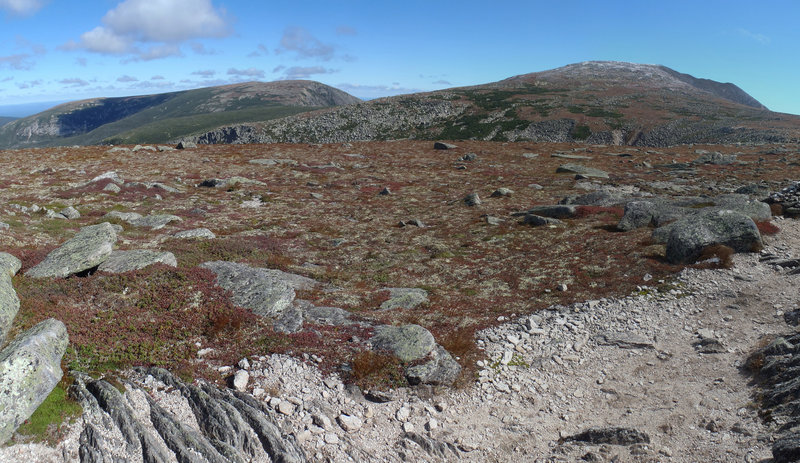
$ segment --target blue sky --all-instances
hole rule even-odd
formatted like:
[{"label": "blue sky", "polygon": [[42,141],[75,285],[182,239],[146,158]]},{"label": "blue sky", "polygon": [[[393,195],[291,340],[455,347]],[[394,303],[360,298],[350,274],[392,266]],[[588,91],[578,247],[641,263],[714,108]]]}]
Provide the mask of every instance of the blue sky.
[{"label": "blue sky", "polygon": [[429,0],[381,1],[115,0],[0,0],[0,115],[19,115],[8,105],[73,100],[91,97],[157,93],[253,80],[267,81],[297,78],[316,80],[366,98],[484,83],[588,60],[614,60],[665,65],[681,72],[738,85],[772,110],[800,114],[800,26],[800,1],[769,1],[642,1],[513,1]]}]

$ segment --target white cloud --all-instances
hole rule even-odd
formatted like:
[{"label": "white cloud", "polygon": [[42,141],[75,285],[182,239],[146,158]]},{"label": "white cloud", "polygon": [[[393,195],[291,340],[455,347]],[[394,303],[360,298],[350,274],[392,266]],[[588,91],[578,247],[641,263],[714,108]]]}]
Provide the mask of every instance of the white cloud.
[{"label": "white cloud", "polygon": [[19,89],[28,89],[40,86],[43,84],[43,81],[39,79],[40,80],[29,81],[25,82],[21,82],[16,84]]},{"label": "white cloud", "polygon": [[268,49],[265,45],[261,44],[258,44],[257,49],[254,51],[248,54],[247,56],[252,58],[255,57],[267,56],[269,53]]},{"label": "white cloud", "polygon": [[39,0],[0,0],[0,9],[6,10],[19,15],[25,15],[34,13],[40,9],[44,4],[44,2]]},{"label": "white cloud", "polygon": [[[103,24],[81,35],[79,42],[71,41],[64,45],[64,49],[84,49],[94,53],[123,55],[130,54],[135,56],[134,60],[150,60],[180,55],[180,44],[191,39],[224,37],[232,32],[224,9],[214,7],[210,0],[124,0],[102,18]],[[194,51],[200,53],[206,52],[202,44],[192,44]],[[148,47],[143,44],[156,44]]]},{"label": "white cloud", "polygon": [[261,70],[254,68],[244,69],[240,69],[230,68],[227,72],[228,76],[229,75],[241,77],[254,77],[263,78],[265,74],[263,70]]},{"label": "white cloud", "polygon": [[433,83],[433,84],[438,85],[452,85],[452,83],[446,80],[441,79],[434,82]]},{"label": "white cloud", "polygon": [[296,54],[298,58],[313,58],[328,61],[332,59],[334,55],[334,47],[323,43],[312,35],[305,29],[301,27],[290,27],[285,29],[284,34],[281,39],[279,48],[275,51],[278,53],[285,52],[291,52]]},{"label": "white cloud", "polygon": [[737,30],[740,35],[744,37],[755,41],[763,45],[769,44],[771,42],[771,38],[763,34],[751,32],[751,31],[741,28]]},{"label": "white cloud", "polygon": [[150,80],[154,80],[152,81],[159,80],[165,80],[165,77],[161,75],[153,75]]},{"label": "white cloud", "polygon": [[127,83],[128,82],[136,82],[140,79],[138,79],[132,76],[126,75],[124,75],[116,79],[117,82]]},{"label": "white cloud", "polygon": [[197,75],[202,77],[207,78],[213,77],[216,73],[216,71],[212,70],[199,70],[191,73],[191,75]]}]

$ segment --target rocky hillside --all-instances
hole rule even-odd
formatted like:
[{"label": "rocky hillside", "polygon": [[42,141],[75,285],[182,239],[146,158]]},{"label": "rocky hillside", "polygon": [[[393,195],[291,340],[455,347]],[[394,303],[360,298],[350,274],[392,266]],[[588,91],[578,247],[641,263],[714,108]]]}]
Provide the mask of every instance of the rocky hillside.
[{"label": "rocky hillside", "polygon": [[111,98],[98,98],[63,104],[41,113],[11,122],[0,128],[0,147],[9,148],[110,143],[158,143],[204,129],[209,129],[224,124],[273,119],[314,109],[357,103],[361,100],[339,90],[313,81],[283,81],[270,83],[254,82],[152,95]]},{"label": "rocky hillside", "polygon": [[665,146],[686,143],[782,142],[800,139],[800,117],[772,112],[735,85],[696,78],[662,66],[615,62],[584,62],[547,71],[517,76],[490,84],[387,98],[254,124],[227,125],[189,138],[201,143],[326,142],[399,139],[403,138],[430,139],[600,143],[622,145]]}]

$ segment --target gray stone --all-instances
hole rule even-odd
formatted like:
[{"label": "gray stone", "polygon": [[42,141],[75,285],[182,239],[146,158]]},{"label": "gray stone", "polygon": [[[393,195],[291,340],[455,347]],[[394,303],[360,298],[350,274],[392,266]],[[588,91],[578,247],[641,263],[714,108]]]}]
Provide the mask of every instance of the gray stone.
[{"label": "gray stone", "polygon": [[559,219],[574,218],[577,212],[577,207],[572,205],[544,205],[540,206],[536,206],[523,213],[517,215],[521,215],[530,214],[539,216]]},{"label": "gray stone", "polygon": [[21,261],[16,257],[8,253],[4,252],[0,252],[0,273],[4,274],[8,274],[10,276],[14,276],[21,268]]},{"label": "gray stone", "polygon": [[195,142],[187,141],[181,141],[176,145],[176,149],[180,150],[197,148],[197,144]]},{"label": "gray stone", "polygon": [[405,371],[405,376],[411,385],[421,384],[438,385],[452,385],[457,378],[461,371],[461,367],[443,347],[437,345],[432,352],[432,360],[422,364],[408,367]]},{"label": "gray stone", "polygon": [[704,152],[703,155],[691,162],[695,164],[728,165],[733,164],[737,159],[737,155],[733,154],[729,155],[725,155],[718,152]]},{"label": "gray stone", "polygon": [[656,211],[656,205],[648,201],[630,201],[625,206],[623,216],[617,226],[620,231],[628,231],[639,228],[646,227],[652,224]]},{"label": "gray stone", "polygon": [[760,232],[751,218],[743,214],[727,210],[716,210],[705,213],[696,214],[681,220],[672,225],[667,239],[666,258],[671,263],[693,263],[707,246],[718,244],[729,246],[737,252],[747,252],[760,249],[762,245]]},{"label": "gray stone", "polygon": [[267,185],[263,182],[239,176],[234,176],[227,179],[220,179],[214,178],[205,180],[198,185],[199,187],[230,188],[239,185],[250,185],[265,186]]},{"label": "gray stone", "polygon": [[217,277],[217,284],[223,288],[231,291],[234,303],[248,309],[261,316],[275,316],[291,305],[295,297],[295,292],[291,284],[281,277],[282,272],[259,268],[254,268],[243,264],[221,261],[205,262],[200,267],[211,270]]},{"label": "gray stone", "polygon": [[122,190],[121,189],[117,184],[113,183],[109,183],[102,189],[105,191],[113,193],[118,193]]},{"label": "gray stone", "polygon": [[55,387],[62,377],[61,361],[68,344],[68,335],[63,323],[54,319],[47,319],[21,334],[0,352],[0,444],[5,443],[22,423],[29,418]]},{"label": "gray stone", "polygon": [[608,173],[602,170],[577,164],[565,164],[560,166],[556,169],[556,173],[565,173],[576,174],[581,175],[586,177],[609,178]]},{"label": "gray stone", "polygon": [[641,336],[632,333],[614,332],[599,333],[594,338],[599,345],[607,345],[616,346],[622,348],[654,348],[653,342]]},{"label": "gray stone", "polygon": [[389,310],[401,308],[411,309],[428,302],[428,294],[426,290],[419,288],[386,288],[390,293],[389,299],[382,303],[380,307],[381,310]]},{"label": "gray stone", "polygon": [[49,277],[64,278],[70,275],[97,267],[109,257],[113,250],[113,246],[117,239],[116,233],[111,224],[105,222],[100,224],[84,227],[72,238],[48,254],[46,258],[40,263],[26,272],[27,276],[35,278],[45,278]]},{"label": "gray stone", "polygon": [[7,253],[0,253],[0,346],[5,341],[6,337],[19,310],[20,302],[12,283],[12,276],[21,268],[21,262],[15,257]]},{"label": "gray stone", "polygon": [[442,442],[435,439],[412,431],[409,431],[404,433],[404,438],[417,444],[430,455],[443,461],[454,461],[459,459],[461,455],[457,447],[453,443],[447,442]]},{"label": "gray stone", "polygon": [[253,159],[248,161],[251,164],[266,166],[286,165],[293,166],[297,166],[298,162],[294,160],[290,159]]},{"label": "gray stone", "polygon": [[115,218],[128,223],[133,226],[150,228],[154,230],[162,228],[172,221],[181,221],[182,219],[178,216],[166,214],[159,214],[144,216],[134,212],[129,212],[111,211],[103,218]]},{"label": "gray stone", "polygon": [[302,329],[304,320],[303,311],[295,304],[284,309],[273,325],[275,331],[283,333],[294,333],[298,332]]},{"label": "gray stone", "polygon": [[238,370],[235,374],[233,380],[233,384],[234,388],[238,391],[245,391],[250,378],[249,373],[245,370]]},{"label": "gray stone", "polygon": [[344,431],[351,433],[360,429],[363,425],[362,420],[356,416],[353,416],[345,414],[341,414],[337,419],[338,422]]},{"label": "gray stone", "polygon": [[304,309],[303,313],[305,318],[308,322],[323,325],[327,325],[340,326],[354,323],[350,319],[350,313],[343,309],[335,307],[321,307],[311,306]]},{"label": "gray stone", "polygon": [[435,142],[433,148],[439,150],[445,150],[457,148],[457,146],[452,144],[441,142]]},{"label": "gray stone", "polygon": [[468,206],[472,207],[473,206],[477,206],[482,204],[481,200],[478,194],[474,192],[469,194],[464,198],[464,203]]},{"label": "gray stone", "polygon": [[61,210],[59,213],[67,219],[73,220],[76,219],[80,218],[81,216],[78,210],[71,206]]},{"label": "gray stone", "polygon": [[493,193],[489,196],[494,198],[501,197],[507,197],[512,195],[513,194],[513,190],[506,188],[499,188],[493,192]]},{"label": "gray stone", "polygon": [[523,223],[528,225],[535,226],[547,226],[551,225],[556,226],[564,224],[564,222],[558,219],[547,217],[543,217],[538,215],[532,214],[526,214],[523,218]]},{"label": "gray stone", "polygon": [[387,350],[399,358],[402,362],[410,362],[421,359],[427,356],[432,352],[436,345],[433,335],[426,329],[418,325],[411,324],[400,327],[386,325],[377,327],[374,335],[371,339],[374,350]]},{"label": "gray stone", "polygon": [[200,238],[207,239],[213,239],[217,236],[210,230],[206,228],[197,228],[199,229],[186,230],[178,232],[173,235],[175,238],[188,239]]},{"label": "gray stone", "polygon": [[111,273],[122,273],[140,269],[158,263],[162,263],[174,267],[178,266],[175,256],[170,252],[163,252],[147,250],[129,250],[123,251],[119,250],[113,252],[98,268],[99,271]]},{"label": "gray stone", "polygon": [[464,162],[469,162],[474,161],[478,158],[477,154],[471,152],[464,155],[457,160]]},{"label": "gray stone", "polygon": [[581,442],[594,445],[600,445],[604,444],[611,445],[630,445],[642,443],[650,443],[649,435],[641,431],[629,428],[617,427],[610,427],[608,428],[590,428],[578,434],[565,438],[566,441]]}]

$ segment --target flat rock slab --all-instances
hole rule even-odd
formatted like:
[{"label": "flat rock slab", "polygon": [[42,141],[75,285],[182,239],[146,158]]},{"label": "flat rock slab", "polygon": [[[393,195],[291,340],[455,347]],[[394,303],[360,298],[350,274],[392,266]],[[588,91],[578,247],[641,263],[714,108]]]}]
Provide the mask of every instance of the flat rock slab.
[{"label": "flat rock slab", "polygon": [[630,333],[609,332],[596,335],[594,339],[600,345],[608,345],[631,349],[636,348],[654,348],[653,342],[641,336]]},{"label": "flat rock slab", "polygon": [[170,252],[163,252],[147,250],[119,250],[113,252],[98,268],[99,271],[111,273],[122,273],[140,269],[156,263],[162,263],[174,267],[178,266],[175,256]]},{"label": "flat rock slab", "polygon": [[291,305],[295,297],[294,287],[298,287],[304,283],[303,277],[295,275],[296,281],[288,277],[292,275],[276,270],[250,267],[244,264],[222,261],[204,262],[200,267],[211,270],[217,277],[217,284],[232,293],[234,302],[241,307],[249,309],[260,316],[274,316],[279,314]]},{"label": "flat rock slab", "polygon": [[63,375],[60,363],[68,344],[68,335],[63,323],[54,319],[47,319],[21,334],[0,352],[0,444],[7,442],[18,427],[29,418],[55,387]]},{"label": "flat rock slab", "polygon": [[386,288],[390,293],[390,298],[381,304],[380,309],[383,310],[388,310],[402,308],[411,309],[428,302],[428,292],[420,288]]},{"label": "flat rock slab", "polygon": [[106,214],[105,218],[116,218],[136,227],[142,227],[154,230],[162,228],[171,222],[176,221],[181,221],[182,219],[178,216],[167,214],[153,214],[146,216],[133,212],[127,212],[113,211]]},{"label": "flat rock slab", "polygon": [[20,269],[20,262],[17,258],[6,253],[0,253],[0,345],[4,342],[6,337],[19,310],[20,302],[12,283],[12,276]]},{"label": "flat rock slab", "polygon": [[611,445],[630,445],[644,443],[650,443],[650,438],[648,434],[634,429],[621,427],[610,427],[608,428],[591,428],[578,434],[565,438],[566,441],[581,442],[594,445],[600,445],[604,444]]},{"label": "flat rock slab", "polygon": [[6,273],[10,276],[14,276],[21,268],[21,261],[16,257],[8,253],[0,252],[0,272]]},{"label": "flat rock slab", "polygon": [[540,206],[536,206],[523,213],[516,215],[534,215],[538,216],[558,219],[573,218],[577,215],[577,206],[571,205],[542,205]]},{"label": "flat rock slab", "polygon": [[385,350],[392,353],[404,362],[411,362],[425,357],[431,353],[436,346],[435,340],[432,334],[426,329],[418,325],[410,324],[399,327],[386,325],[376,328],[375,334],[371,339],[374,350]]},{"label": "flat rock slab", "polygon": [[251,164],[266,166],[280,166],[284,165],[293,166],[297,166],[298,162],[294,160],[290,159],[254,159],[247,161]]},{"label": "flat rock slab", "polygon": [[84,227],[72,238],[66,242],[60,247],[52,251],[43,261],[26,272],[27,276],[37,278],[64,278],[70,275],[97,267],[109,257],[113,250],[113,246],[117,239],[116,232],[111,224],[105,222],[100,224]]},{"label": "flat rock slab", "polygon": [[581,175],[587,177],[605,178],[609,178],[609,174],[602,170],[577,164],[565,164],[560,166],[556,169],[556,173],[567,173]]},{"label": "flat rock slab", "polygon": [[193,239],[197,238],[206,239],[213,239],[217,236],[210,230],[206,228],[197,228],[199,229],[186,230],[176,233],[173,235],[175,238],[186,239]]}]

